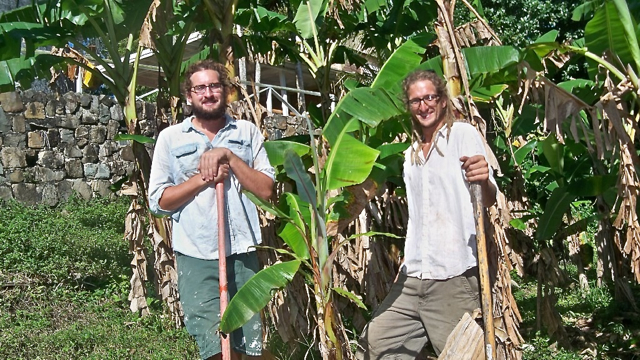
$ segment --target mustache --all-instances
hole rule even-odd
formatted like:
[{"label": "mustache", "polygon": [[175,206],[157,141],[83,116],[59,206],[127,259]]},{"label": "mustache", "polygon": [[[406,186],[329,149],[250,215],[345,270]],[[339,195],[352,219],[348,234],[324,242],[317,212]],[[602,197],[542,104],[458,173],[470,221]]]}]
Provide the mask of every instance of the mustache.
[{"label": "mustache", "polygon": [[221,100],[219,105],[216,109],[208,110],[198,105],[192,105],[192,112],[194,116],[201,120],[215,120],[219,119],[225,115],[227,105],[225,100]]}]

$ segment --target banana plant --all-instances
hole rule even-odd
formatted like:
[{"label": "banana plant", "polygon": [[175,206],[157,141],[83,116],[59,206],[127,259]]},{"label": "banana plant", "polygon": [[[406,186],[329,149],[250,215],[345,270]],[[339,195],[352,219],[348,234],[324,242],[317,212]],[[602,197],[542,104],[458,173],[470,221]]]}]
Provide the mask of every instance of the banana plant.
[{"label": "banana plant", "polygon": [[[5,89],[12,89],[17,81],[27,87],[34,78],[45,75],[49,68],[54,65],[60,66],[67,63],[79,66],[103,83],[110,90],[121,105],[125,103],[127,96],[127,87],[131,80],[133,72],[130,56],[136,51],[133,42],[139,32],[151,1],[123,2],[112,0],[49,0],[13,10],[0,16],[0,28],[3,44],[0,48],[0,65],[9,71],[0,73],[0,85]],[[93,65],[70,58],[39,53],[37,49],[44,46],[69,47],[81,50],[90,57]],[[88,44],[86,39],[101,38],[106,53],[106,57]],[[120,41],[126,41],[124,52],[119,49]],[[21,48],[23,41],[26,46]]]},{"label": "banana plant", "polygon": [[188,39],[196,29],[196,23],[193,18],[195,12],[184,2],[173,0],[154,0],[149,10],[141,31],[140,40],[141,45],[152,50],[162,71],[164,83],[159,84],[159,90],[168,97],[172,120],[177,123],[181,118],[181,75],[185,66],[183,59]]},{"label": "banana plant", "polygon": [[[278,234],[288,247],[277,251],[290,260],[267,267],[255,275],[231,300],[223,316],[220,329],[226,334],[240,327],[252,316],[263,308],[271,298],[274,290],[283,288],[298,273],[305,277],[314,291],[315,307],[320,352],[325,359],[347,359],[351,357],[342,321],[333,301],[336,294],[346,297],[365,309],[360,299],[353,294],[333,286],[333,262],[340,245],[331,246],[333,238],[327,234],[327,224],[330,218],[337,217],[332,206],[339,200],[340,196],[330,196],[331,192],[345,186],[356,185],[366,180],[373,168],[380,151],[369,147],[351,136],[345,127],[334,143],[322,168],[319,164],[317,143],[322,144],[322,138],[317,139],[312,136],[310,145],[284,141],[272,141],[265,144],[271,163],[275,166],[283,166],[287,176],[295,183],[295,191],[282,193],[278,207],[247,193],[249,197],[264,210],[278,217],[282,225]],[[302,158],[311,158],[313,165],[312,172],[305,166]],[[315,134],[308,118],[309,134]]]}]

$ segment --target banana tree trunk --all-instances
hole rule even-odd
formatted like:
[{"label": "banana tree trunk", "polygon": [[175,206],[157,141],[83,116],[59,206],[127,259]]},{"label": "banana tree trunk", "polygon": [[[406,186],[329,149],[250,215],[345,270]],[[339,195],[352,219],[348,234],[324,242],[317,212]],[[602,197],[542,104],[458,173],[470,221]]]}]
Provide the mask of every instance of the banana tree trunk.
[{"label": "banana tree trunk", "polygon": [[[436,0],[438,7],[438,20],[436,24],[436,29],[443,66],[449,96],[452,101],[456,118],[466,115],[472,123],[485,138],[486,123],[479,114],[471,98],[470,91],[464,58],[454,33],[455,27],[453,21],[453,6],[451,0]],[[494,299],[498,299],[499,303],[493,305],[488,316],[498,324],[506,335],[501,338],[497,345],[492,345],[492,358],[503,359],[521,359],[522,353],[516,349],[520,342],[518,327],[520,317],[511,292],[509,271],[503,258],[489,259],[497,262],[497,278],[502,280],[497,281],[491,292]],[[498,211],[490,211],[496,215],[491,217],[496,244],[500,249],[499,254],[507,254],[504,242],[502,238],[505,234],[499,225],[506,223]],[[487,146],[488,157],[495,157]],[[499,199],[498,203],[507,203],[500,200],[505,197],[499,193]],[[466,101],[463,101],[460,95],[464,95]],[[507,284],[500,287],[497,284]],[[495,333],[495,328],[490,330]]]},{"label": "banana tree trunk", "polygon": [[[170,239],[170,224],[167,218],[160,219],[155,217],[147,210],[142,209],[148,219],[153,246],[155,253],[154,269],[156,274],[156,284],[163,300],[168,304],[172,319],[177,327],[182,324],[182,313],[177,287],[177,275],[175,263],[175,256],[172,250]],[[129,236],[130,248],[134,254],[134,258],[131,264],[133,273],[131,282],[132,286],[129,299],[132,303],[131,309],[141,309],[143,314],[148,314],[148,308],[146,302],[146,290],[143,282],[147,280],[146,273],[146,258],[140,255],[144,253],[144,238],[147,233],[138,231]],[[131,177],[135,180],[135,185],[129,194],[132,198],[132,209],[140,197],[145,205],[145,209],[149,209],[148,186],[151,167],[151,159],[145,146],[141,142],[133,141],[132,148],[136,162],[136,169]],[[128,88],[128,94],[124,107],[124,115],[129,134],[141,134],[137,116],[135,92],[137,71],[142,47],[138,46],[136,58],[133,68],[133,76]],[[136,219],[128,216],[127,221]],[[126,227],[131,228],[131,224],[127,222]]]}]

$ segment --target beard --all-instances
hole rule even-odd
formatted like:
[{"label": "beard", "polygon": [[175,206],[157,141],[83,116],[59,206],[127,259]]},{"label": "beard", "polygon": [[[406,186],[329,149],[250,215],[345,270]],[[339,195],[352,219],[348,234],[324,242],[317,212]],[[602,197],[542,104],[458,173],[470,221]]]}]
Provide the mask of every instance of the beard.
[{"label": "beard", "polygon": [[211,109],[206,109],[200,105],[193,103],[192,106],[192,112],[195,117],[199,119],[204,121],[208,121],[217,120],[223,118],[226,112],[226,101],[224,97],[223,97],[218,104],[218,107]]}]

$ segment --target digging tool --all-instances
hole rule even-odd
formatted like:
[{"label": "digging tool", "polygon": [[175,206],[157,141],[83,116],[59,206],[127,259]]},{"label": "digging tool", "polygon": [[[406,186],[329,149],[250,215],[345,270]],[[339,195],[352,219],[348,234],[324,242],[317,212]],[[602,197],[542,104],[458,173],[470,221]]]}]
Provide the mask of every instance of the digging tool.
[{"label": "digging tool", "polygon": [[[228,289],[226,263],[226,232],[225,205],[224,182],[222,181],[216,184],[216,189],[218,225],[218,241],[219,263],[219,280],[220,302],[220,319],[223,315],[228,303]],[[220,331],[221,339],[222,360],[231,360],[230,338],[230,334],[224,334]]]},{"label": "digging tool", "polygon": [[489,276],[489,268],[487,252],[487,245],[484,224],[484,210],[482,200],[482,193],[480,184],[476,183],[470,184],[476,229],[477,251],[482,308],[482,313],[485,330],[484,333],[485,359],[490,360],[496,359],[495,332],[493,318],[492,300]]}]

